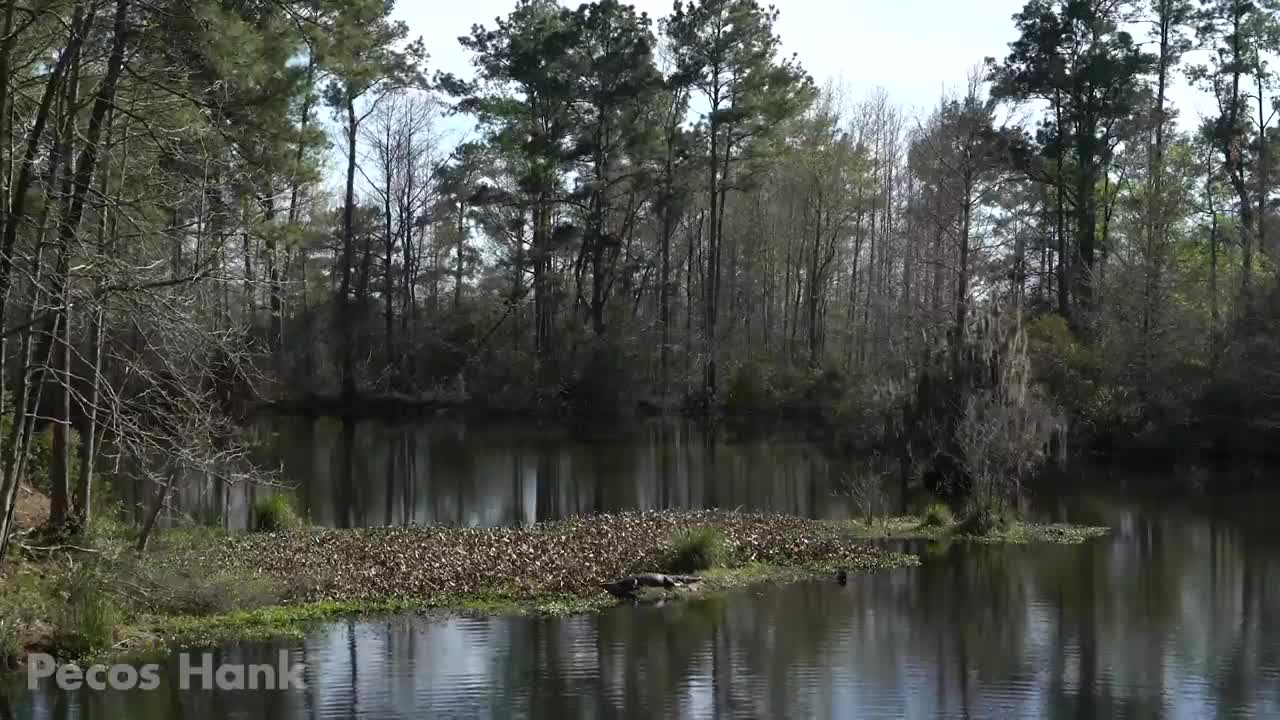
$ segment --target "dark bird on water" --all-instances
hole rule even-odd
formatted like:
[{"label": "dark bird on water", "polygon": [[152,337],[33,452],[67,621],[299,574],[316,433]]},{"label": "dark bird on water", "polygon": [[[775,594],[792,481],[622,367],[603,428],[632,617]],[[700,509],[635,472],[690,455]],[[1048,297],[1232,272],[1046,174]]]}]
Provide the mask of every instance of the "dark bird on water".
[{"label": "dark bird on water", "polygon": [[843,586],[847,584],[847,572],[843,569],[839,569],[836,574],[836,580],[839,585]]}]

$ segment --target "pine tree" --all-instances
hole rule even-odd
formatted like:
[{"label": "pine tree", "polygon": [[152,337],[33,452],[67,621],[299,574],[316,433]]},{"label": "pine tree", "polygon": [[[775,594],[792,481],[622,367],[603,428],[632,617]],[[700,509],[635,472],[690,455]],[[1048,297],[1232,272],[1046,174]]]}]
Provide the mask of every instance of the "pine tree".
[{"label": "pine tree", "polygon": [[767,146],[767,141],[784,121],[799,114],[814,99],[813,83],[795,58],[778,59],[779,39],[773,29],[778,12],[753,0],[705,0],[676,7],[665,28],[676,58],[678,78],[701,97],[693,106],[701,111],[703,146],[699,151],[706,166],[708,208],[706,246],[707,266],[703,297],[704,352],[703,387],[704,403],[714,403],[718,388],[717,372],[725,215],[728,193],[740,183],[740,165]]},{"label": "pine tree", "polygon": [[1074,247],[1069,251],[1073,262],[1068,280],[1075,308],[1063,307],[1079,330],[1086,331],[1092,319],[1094,267],[1098,251],[1099,209],[1097,187],[1103,180],[1120,136],[1122,122],[1136,102],[1142,75],[1150,69],[1153,60],[1122,27],[1121,4],[1101,0],[1031,0],[1014,19],[1021,37],[1010,45],[1011,53],[996,69],[995,97],[1013,100],[1044,98],[1053,102],[1055,138],[1043,146],[1061,160],[1066,141],[1072,152],[1069,182],[1059,174],[1058,180],[1074,208]]},{"label": "pine tree", "polygon": [[425,50],[419,40],[402,49],[397,47],[407,36],[407,27],[401,22],[388,19],[393,6],[381,0],[363,0],[356,3],[343,2],[335,5],[328,16],[331,23],[316,60],[330,77],[324,93],[324,100],[342,124],[347,160],[343,204],[341,278],[336,305],[340,330],[339,375],[342,394],[348,404],[357,397],[357,379],[355,373],[355,320],[352,307],[353,271],[355,260],[355,187],[360,127],[382,99],[399,89],[426,85],[420,64],[425,62]]},{"label": "pine tree", "polygon": [[564,179],[575,158],[575,105],[578,101],[572,50],[582,44],[573,13],[551,0],[519,0],[515,9],[491,30],[478,25],[460,42],[471,53],[477,76],[476,82],[464,82],[450,75],[440,76],[439,83],[444,90],[457,99],[456,111],[474,114],[487,134],[487,140],[499,153],[510,156],[522,206],[530,217],[531,235],[528,260],[532,267],[534,303],[534,348],[543,359],[553,354],[552,333],[556,302],[553,291],[552,264],[557,242],[565,237],[565,228],[557,226],[557,212],[565,201]]}]

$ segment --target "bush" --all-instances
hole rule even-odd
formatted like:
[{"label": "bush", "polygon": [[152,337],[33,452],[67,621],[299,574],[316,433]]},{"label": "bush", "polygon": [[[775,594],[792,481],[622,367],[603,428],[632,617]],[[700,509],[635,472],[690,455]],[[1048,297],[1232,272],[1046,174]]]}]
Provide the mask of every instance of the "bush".
[{"label": "bush", "polygon": [[563,370],[560,401],[569,415],[576,418],[618,419],[630,416],[635,407],[637,399],[635,389],[639,383],[633,368],[636,363],[629,356],[629,349],[614,338],[595,338],[590,341],[582,356],[571,360],[571,366]]},{"label": "bush", "polygon": [[963,521],[957,527],[957,534],[982,537],[998,534],[1007,530],[1012,525],[1012,519],[1009,514],[991,505],[975,504],[970,509]]},{"label": "bush", "polygon": [[301,518],[294,509],[288,497],[281,494],[274,494],[269,496],[259,497],[254,504],[254,530],[260,532],[276,532],[298,528],[303,524]]},{"label": "bush", "polygon": [[882,377],[872,381],[861,378],[848,379],[844,394],[833,397],[826,419],[831,428],[836,428],[838,445],[859,455],[871,448],[881,447],[885,439],[886,417],[900,417],[903,404],[911,400],[908,384]]},{"label": "bush", "polygon": [[837,493],[850,498],[862,515],[864,524],[869,528],[877,516],[882,516],[886,513],[888,501],[885,479],[891,475],[890,463],[877,451],[872,451],[866,459],[857,463],[853,469],[842,475]]},{"label": "bush", "polygon": [[941,502],[933,502],[926,508],[921,525],[923,527],[948,527],[954,524],[955,520],[954,516],[949,506]]},{"label": "bush", "polygon": [[1105,357],[1099,349],[1076,338],[1062,317],[1050,314],[1042,315],[1028,321],[1026,328],[1028,347],[1034,378],[1043,388],[1052,402],[1061,407],[1072,421],[1073,432],[1090,439],[1108,435],[1131,436],[1139,431],[1142,422],[1143,402],[1136,389],[1125,384],[1114,370],[1109,371]]},{"label": "bush", "polygon": [[54,638],[54,642],[61,652],[72,657],[80,656],[111,647],[114,641],[115,628],[122,620],[122,613],[110,599],[104,584],[96,573],[71,570],[63,579],[62,595],[66,599]]},{"label": "bush", "polygon": [[674,533],[671,540],[672,550],[668,565],[669,571],[677,573],[690,573],[715,567],[723,563],[726,547],[726,539],[722,532],[714,528],[703,527],[683,529]]},{"label": "bush", "polygon": [[726,407],[733,413],[748,413],[768,409],[776,403],[777,397],[771,381],[771,374],[763,364],[753,362],[740,365],[730,375],[725,399]]},{"label": "bush", "polygon": [[[27,455],[24,475],[29,485],[47,495],[50,490],[49,474],[53,456],[53,443],[51,430],[47,428],[33,433]],[[80,437],[77,428],[69,428],[67,439],[69,446],[69,465],[68,472],[74,487],[80,471]],[[6,392],[5,401],[6,413],[0,419],[0,442],[6,445],[13,422],[12,399]]]}]

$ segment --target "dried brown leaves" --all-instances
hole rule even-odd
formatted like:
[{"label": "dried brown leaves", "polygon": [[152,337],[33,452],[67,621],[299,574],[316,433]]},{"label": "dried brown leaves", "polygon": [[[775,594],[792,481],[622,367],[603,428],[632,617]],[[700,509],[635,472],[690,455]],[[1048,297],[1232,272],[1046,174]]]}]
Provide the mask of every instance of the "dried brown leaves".
[{"label": "dried brown leaves", "polygon": [[902,558],[858,542],[834,524],[789,516],[716,511],[666,511],[595,515],[519,528],[386,528],[355,530],[313,529],[229,537],[223,543],[220,564],[252,569],[283,582],[295,600],[361,600],[392,596],[426,599],[436,594],[498,591],[520,595],[567,594],[585,597],[603,593],[599,585],[626,575],[663,569],[673,531],[681,528],[714,527],[726,536],[726,565],[737,566],[755,562],[794,567],[827,568],[836,566],[858,571],[903,564]]}]

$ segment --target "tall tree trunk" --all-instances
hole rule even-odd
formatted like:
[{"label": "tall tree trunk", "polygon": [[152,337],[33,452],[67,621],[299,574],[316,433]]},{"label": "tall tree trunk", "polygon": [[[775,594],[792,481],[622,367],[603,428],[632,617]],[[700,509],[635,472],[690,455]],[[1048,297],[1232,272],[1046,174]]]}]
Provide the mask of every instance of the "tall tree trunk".
[{"label": "tall tree trunk", "polygon": [[961,222],[959,242],[959,254],[954,315],[955,319],[951,338],[952,370],[953,377],[960,377],[961,350],[966,336],[969,299],[969,275],[971,219],[973,203],[973,190],[974,182],[970,171],[966,170],[963,180],[963,190],[961,210]]},{"label": "tall tree trunk", "polygon": [[[60,331],[65,338],[69,338],[68,329],[70,321],[65,299],[71,245],[78,232],[88,194],[93,182],[99,155],[99,142],[115,101],[116,91],[122,70],[128,34],[128,13],[130,0],[117,0],[113,22],[113,38],[105,75],[97,91],[75,170],[68,211],[60,220],[58,242],[59,254],[58,267],[51,284],[61,292],[57,300]],[[60,417],[55,419],[55,462],[61,462],[62,468],[54,467],[55,480],[70,485],[66,476],[69,457],[66,430],[69,423],[69,342],[64,340],[60,349],[55,348],[61,389],[56,404]],[[51,508],[51,522],[56,528],[66,517],[59,518]]]},{"label": "tall tree trunk", "polygon": [[[34,366],[34,341],[37,335],[36,327],[43,286],[42,278],[44,235],[44,220],[36,248],[34,266],[31,270],[30,299],[25,327],[22,332],[22,342],[19,354],[20,361],[13,388],[13,421],[1,446],[5,452],[0,460],[3,464],[3,476],[7,483],[1,488],[0,523],[0,562],[4,558],[13,525],[14,507],[22,478],[39,395],[32,392],[33,385],[38,389],[43,383],[43,365]],[[56,165],[50,169],[49,177],[56,177],[59,170]]]},{"label": "tall tree trunk", "polygon": [[1253,238],[1259,218],[1255,218],[1253,203],[1245,177],[1244,160],[1242,156],[1243,130],[1240,116],[1241,102],[1241,79],[1246,69],[1243,42],[1244,23],[1246,17],[1252,10],[1247,3],[1237,2],[1232,7],[1230,43],[1230,94],[1227,100],[1226,132],[1221,133],[1222,149],[1227,176],[1239,201],[1239,222],[1241,249],[1241,279],[1240,294],[1244,311],[1248,313],[1248,297],[1250,293],[1252,264]]},{"label": "tall tree trunk", "polygon": [[[394,254],[395,235],[393,231],[392,204],[392,170],[390,156],[390,141],[388,137],[388,158],[385,170],[384,203],[384,253],[382,266],[383,278],[384,349],[387,366],[393,368],[397,366],[395,355],[394,304],[394,291],[395,285],[392,270],[392,262]],[[412,172],[412,168],[407,168],[406,172]]]},{"label": "tall tree trunk", "polygon": [[[8,304],[13,276],[13,260],[18,228],[26,219],[26,204],[33,180],[35,159],[53,108],[54,101],[60,91],[63,75],[82,43],[87,22],[69,29],[68,42],[49,73],[26,138],[24,153],[17,166],[16,176],[8,175],[6,211],[3,217],[3,234],[0,240],[0,328],[8,327]],[[18,447],[16,440],[8,445],[10,449],[3,460],[3,472],[0,476],[0,561],[5,557],[20,480]],[[23,413],[23,390],[15,392],[13,438],[19,437],[28,418]],[[6,24],[10,29],[1,46],[7,64],[16,37],[12,31],[12,18],[15,2],[6,3]],[[0,336],[0,359],[6,355],[7,336]],[[27,364],[20,368],[19,377],[26,378]],[[0,83],[7,87],[9,78],[5,76]],[[0,114],[8,109],[0,106]]]},{"label": "tall tree trunk", "polygon": [[456,230],[457,234],[457,241],[455,251],[454,280],[453,308],[456,313],[460,308],[461,304],[465,266],[466,226],[466,203],[459,198],[458,207],[458,213]]},{"label": "tall tree trunk", "polygon": [[821,333],[820,335],[818,311],[821,279],[820,258],[822,239],[823,198],[819,190],[816,199],[817,206],[814,219],[813,240],[809,262],[809,277],[807,290],[808,340],[808,361],[810,367],[815,368],[819,365]]},{"label": "tall tree trunk", "polygon": [[[67,428],[70,413],[68,325],[67,300],[68,288],[67,273],[71,249],[67,238],[59,231],[54,272],[49,282],[51,312],[47,325],[45,342],[50,350],[54,389],[51,420],[51,455],[48,465],[51,528],[61,529],[67,525],[71,516],[71,493]],[[52,152],[54,165],[63,176],[57,179],[51,171],[49,189],[57,185],[59,228],[71,211],[75,168],[63,160],[74,155],[75,129],[79,66],[78,54],[71,57],[64,93],[60,106],[60,120]],[[73,26],[78,24],[81,7],[77,6]],[[46,205],[55,199],[46,193]]]},{"label": "tall tree trunk", "polygon": [[861,342],[859,346],[859,362],[866,362],[868,354],[868,346],[872,338],[872,331],[870,317],[876,283],[876,264],[878,244],[877,230],[879,190],[871,197],[870,222],[868,244],[868,253],[866,291],[866,297],[862,307],[862,325]]},{"label": "tall tree trunk", "polygon": [[283,301],[280,267],[281,263],[280,252],[277,240],[275,192],[274,182],[268,186],[268,195],[264,202],[264,216],[266,231],[263,237],[269,300],[268,348],[274,355],[282,347]]},{"label": "tall tree trunk", "polygon": [[[1015,237],[1013,285],[1013,293],[1015,300],[1015,307],[1020,311],[1024,308],[1026,291],[1027,269],[1026,234],[1022,219],[1019,219]],[[1018,209],[1020,215],[1021,206]]]},{"label": "tall tree trunk", "polygon": [[[1056,173],[1054,186],[1056,206],[1055,229],[1057,264],[1056,273],[1058,313],[1070,322],[1071,316],[1069,271],[1070,267],[1066,229],[1066,218],[1064,185],[1065,181],[1065,149],[1064,144],[1059,137],[1056,152]],[[1054,110],[1059,136],[1063,131],[1063,111],[1061,96],[1055,90]]]},{"label": "tall tree trunk", "polygon": [[[1148,200],[1146,229],[1148,265],[1145,272],[1143,315],[1144,352],[1149,353],[1151,332],[1159,308],[1156,296],[1161,282],[1163,255],[1163,224],[1162,220],[1165,137],[1165,99],[1171,48],[1170,37],[1173,19],[1171,15],[1172,0],[1161,0],[1157,10],[1157,21],[1160,38],[1159,45],[1156,102],[1154,117],[1154,141],[1151,151],[1148,173]],[[1150,362],[1148,354],[1146,365]]]},{"label": "tall tree trunk", "polygon": [[[46,342],[37,350],[36,338],[47,340],[49,333],[36,330],[43,289],[43,255],[47,217],[47,210],[37,241],[34,264],[31,270],[30,299],[19,357],[21,361],[14,385],[14,420],[2,446],[5,450],[2,460],[4,478],[13,480],[0,496],[4,499],[7,509],[0,517],[0,562],[4,558],[12,528],[17,491],[24,475],[46,370],[51,363],[51,345]],[[52,185],[60,170],[60,160],[50,167],[48,186]],[[38,357],[40,362],[33,361]]]},{"label": "tall tree trunk", "polygon": [[[297,171],[305,157],[306,143],[306,134],[308,127],[313,96],[309,90],[314,82],[315,66],[314,52],[308,52],[305,86],[309,91],[304,93],[302,106],[300,111],[299,130],[294,158],[294,169],[290,179],[290,196],[287,217],[288,230],[292,231],[298,221],[301,184]],[[306,304],[305,282],[306,278],[306,252],[304,248],[299,248],[300,262],[299,275],[303,284],[301,295],[304,308]],[[282,300],[280,310],[280,325],[277,332],[278,349],[283,347],[284,335],[284,304]],[[310,353],[304,351],[309,359]]]},{"label": "tall tree trunk", "polygon": [[[710,148],[708,174],[709,225],[707,235],[707,246],[708,266],[703,289],[704,301],[704,344],[703,397],[705,406],[708,410],[715,401],[717,380],[716,373],[716,346],[718,285],[717,279],[719,262],[719,208],[721,200],[719,166],[719,125],[714,114],[711,119],[709,132]],[[718,109],[719,97],[712,97],[712,107]]]},{"label": "tall tree trunk", "polygon": [[[1255,60],[1255,70],[1258,112],[1258,144],[1256,246],[1261,253],[1266,251],[1265,239],[1267,200],[1269,186],[1267,156],[1267,127],[1269,123],[1265,114],[1265,72],[1260,63]],[[1254,243],[1246,242],[1242,249],[1242,299],[1246,304],[1244,309],[1246,313],[1252,311],[1249,306],[1252,280]]]},{"label": "tall tree trunk", "polygon": [[1071,290],[1075,298],[1075,311],[1071,317],[1079,333],[1089,333],[1093,321],[1094,301],[1094,280],[1093,275],[1098,236],[1097,219],[1096,185],[1103,170],[1097,160],[1096,120],[1090,114],[1080,121],[1080,127],[1076,134],[1076,153],[1079,166],[1076,170],[1075,238],[1076,242],[1075,252],[1071,257]]},{"label": "tall tree trunk", "polygon": [[1211,325],[1208,338],[1212,363],[1216,368],[1221,346],[1218,340],[1220,321],[1218,279],[1218,224],[1217,211],[1214,198],[1214,176],[1211,152],[1207,157],[1207,167],[1205,177],[1205,190],[1210,216],[1209,242],[1210,246],[1210,269],[1209,284]]},{"label": "tall tree trunk", "polygon": [[[93,309],[90,322],[88,360],[91,364],[89,383],[83,410],[79,452],[80,465],[74,504],[76,514],[81,525],[87,527],[92,520],[92,487],[99,437],[98,407],[101,393],[103,361],[103,343],[106,317],[105,306],[107,299],[104,293],[104,282],[100,277],[95,283],[94,293],[98,303]],[[114,210],[110,212],[110,231],[108,232],[108,210],[105,203],[99,210],[97,253],[104,257],[116,249],[118,235],[118,215]],[[103,171],[98,192],[102,199],[109,197],[111,173],[109,164]],[[122,176],[128,161],[128,122],[126,122],[120,163]],[[197,229],[197,246],[202,236],[205,195],[202,191]],[[111,127],[115,114],[113,109],[108,117],[108,145],[111,145]]]},{"label": "tall tree trunk", "polygon": [[352,267],[354,260],[354,189],[357,160],[356,156],[358,124],[353,97],[348,90],[346,101],[347,132],[347,152],[348,156],[343,215],[343,230],[341,262],[341,283],[338,295],[340,349],[340,385],[344,404],[351,404],[356,398],[354,325],[351,303],[352,279]]},{"label": "tall tree trunk", "polygon": [[145,552],[160,514],[164,507],[176,483],[179,473],[179,469],[176,465],[169,470],[165,481],[155,492],[141,528],[136,546],[137,552]]},{"label": "tall tree trunk", "polygon": [[[671,312],[670,302],[671,288],[671,264],[670,253],[672,236],[674,232],[671,203],[673,199],[669,193],[662,211],[661,257],[660,262],[659,295],[660,352],[659,356],[659,386],[664,400],[669,389],[669,380],[671,349],[671,336],[670,332]],[[668,173],[670,173],[670,160],[668,160]]]},{"label": "tall tree trunk", "polygon": [[859,186],[857,205],[858,209],[854,233],[854,244],[851,255],[849,278],[848,309],[846,328],[847,338],[846,367],[850,370],[854,367],[856,336],[856,322],[858,311],[858,282],[859,262],[863,241],[863,223],[862,194],[861,186]]},{"label": "tall tree trunk", "polygon": [[[14,23],[17,0],[4,0],[3,18],[0,22],[0,139],[10,141],[13,137],[13,128],[10,123],[12,113],[9,103],[9,82],[12,54],[19,36],[14,30]],[[8,213],[10,197],[10,184],[13,179],[9,173],[12,159],[9,155],[9,142],[0,142],[0,228],[2,228]],[[0,399],[0,415],[4,410],[3,399]],[[4,361],[0,358],[0,370]],[[4,507],[0,505],[0,512]]]}]

